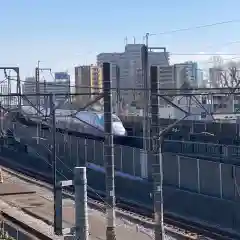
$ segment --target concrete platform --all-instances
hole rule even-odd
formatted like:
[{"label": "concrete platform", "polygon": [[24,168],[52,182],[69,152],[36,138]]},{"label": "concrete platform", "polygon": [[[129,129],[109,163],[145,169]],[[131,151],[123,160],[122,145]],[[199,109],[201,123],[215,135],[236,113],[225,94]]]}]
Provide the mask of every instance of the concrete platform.
[{"label": "concrete platform", "polygon": [[[35,195],[35,200],[33,201],[33,195],[29,201],[29,197],[21,195],[15,199],[11,199],[8,197],[1,198],[6,202],[11,205],[21,210],[25,213],[46,223],[49,225],[53,225],[53,203],[50,201]],[[89,228],[92,239],[100,239],[105,240],[105,234],[106,222],[104,214],[94,210],[89,209]],[[136,238],[139,240],[145,240],[149,239],[149,236],[132,226],[126,226],[121,220],[117,220],[117,236],[122,236],[118,239],[124,239],[128,240]],[[74,203],[70,204],[68,201],[67,205],[63,205],[63,228],[69,228],[74,226],[75,218],[75,214]],[[34,206],[33,207],[32,202],[34,202]]]},{"label": "concrete platform", "polygon": [[[38,187],[30,186],[29,182],[24,185],[20,180],[18,185],[16,179],[9,178],[9,182],[7,182],[1,186],[2,188],[0,198],[0,202],[2,201],[9,206],[8,211],[10,211],[10,208],[15,209],[13,214],[14,214],[21,219],[22,214],[17,214],[16,210],[21,212],[30,217],[40,221],[50,227],[53,225],[53,203],[51,198],[44,197],[52,195],[51,191],[45,189],[45,194],[43,194],[43,190],[38,190]],[[151,233],[146,233],[146,231],[142,231],[139,227],[122,219],[116,218],[116,227],[117,239],[126,240],[136,239],[141,240],[147,240],[151,239],[149,235]],[[106,227],[106,215],[103,213],[93,209],[89,209],[88,213],[89,215],[89,224],[90,240],[106,240],[106,235],[105,231]],[[63,228],[69,228],[74,226],[75,218],[75,214],[74,203],[71,199],[63,200]],[[15,193],[14,197],[11,195],[5,193]],[[36,229],[38,227],[33,224]],[[1,212],[1,205],[0,210]]]},{"label": "concrete platform", "polygon": [[6,203],[4,201],[0,200],[0,211],[5,213],[3,214],[6,215],[11,218],[15,220],[14,221],[16,224],[19,220],[21,223],[22,224],[28,226],[28,227],[36,232],[38,232],[42,233],[42,235],[46,236],[45,239],[59,240],[63,240],[63,237],[56,236],[53,232],[53,230],[51,226],[49,226],[41,221],[26,214],[24,212],[17,208],[10,206]]},{"label": "concrete platform", "polygon": [[30,189],[19,184],[14,183],[10,183],[6,182],[7,183],[0,183],[0,196],[12,195],[29,194],[33,194],[37,192]]}]

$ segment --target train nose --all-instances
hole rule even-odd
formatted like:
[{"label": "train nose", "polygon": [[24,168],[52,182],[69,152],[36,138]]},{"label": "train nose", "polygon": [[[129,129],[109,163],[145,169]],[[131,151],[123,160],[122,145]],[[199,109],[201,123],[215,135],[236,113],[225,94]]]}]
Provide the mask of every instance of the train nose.
[{"label": "train nose", "polygon": [[113,132],[115,135],[119,135],[124,136],[126,135],[126,131],[122,124],[123,123],[113,123]]}]

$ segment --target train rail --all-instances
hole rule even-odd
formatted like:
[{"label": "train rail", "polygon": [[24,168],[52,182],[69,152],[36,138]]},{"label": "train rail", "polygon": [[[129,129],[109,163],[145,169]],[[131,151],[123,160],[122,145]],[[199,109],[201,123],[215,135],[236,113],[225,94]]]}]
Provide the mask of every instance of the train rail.
[{"label": "train rail", "polygon": [[[216,226],[209,226],[207,223],[205,224],[198,222],[194,222],[188,219],[183,218],[170,213],[165,213],[164,219],[165,225],[165,233],[168,235],[177,239],[214,239],[221,240],[240,239],[240,235],[238,233],[232,232],[222,229],[220,229]],[[126,221],[132,222],[137,224],[142,227],[150,229],[154,228],[154,223],[152,217],[152,208],[144,206],[141,206],[140,205],[125,199],[117,199],[116,215]],[[36,172],[31,169],[27,169],[22,167],[11,165],[6,164],[3,170],[23,180],[36,185],[52,190],[51,179],[44,175]],[[103,202],[104,193],[100,192],[96,195],[97,194],[89,189],[88,194],[89,197],[88,202],[89,206],[98,210],[103,211],[105,210]],[[73,198],[74,197],[72,189],[67,189],[63,193],[65,197]],[[8,162],[5,158],[4,161],[5,163]]]},{"label": "train rail", "polygon": [[24,223],[18,220],[3,212],[0,215],[1,228],[3,232],[8,233],[8,236],[12,239],[18,240],[22,239],[27,240],[51,240],[52,238],[48,236],[45,235],[39,231],[36,230],[30,227]]}]

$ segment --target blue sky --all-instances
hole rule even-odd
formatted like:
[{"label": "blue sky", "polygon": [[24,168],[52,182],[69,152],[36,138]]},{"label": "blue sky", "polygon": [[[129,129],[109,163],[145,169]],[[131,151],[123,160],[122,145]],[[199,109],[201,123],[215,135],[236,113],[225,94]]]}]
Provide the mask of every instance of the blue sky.
[{"label": "blue sky", "polygon": [[[229,20],[238,18],[240,6],[240,0],[205,0],[199,1],[195,0],[176,0],[170,1],[152,0],[148,1],[126,0],[116,1],[104,0],[100,1],[96,0],[88,1],[80,0],[2,0],[0,11],[0,65],[19,65],[22,77],[30,75],[39,59],[43,67],[51,67],[54,71],[67,70],[72,74],[74,65],[94,63],[96,54],[101,52],[124,51],[124,39],[126,35],[130,43],[134,35],[137,42],[142,42],[142,36],[147,32],[158,34],[149,40],[151,46],[166,46],[170,52],[177,53],[214,52],[219,51],[227,53],[240,53],[240,44],[223,45],[226,43],[240,40],[240,22],[184,32],[169,34],[159,34],[165,31]],[[178,61],[192,59],[203,60],[209,58],[200,56],[173,56],[172,61]]]}]

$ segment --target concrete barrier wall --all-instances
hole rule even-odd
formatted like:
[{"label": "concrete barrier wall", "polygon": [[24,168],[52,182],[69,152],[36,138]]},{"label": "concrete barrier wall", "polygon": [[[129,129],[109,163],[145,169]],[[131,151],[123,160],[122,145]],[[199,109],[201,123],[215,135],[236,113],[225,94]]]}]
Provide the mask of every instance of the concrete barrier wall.
[{"label": "concrete barrier wall", "polygon": [[[176,126],[179,130],[184,131],[193,132],[197,133],[205,131],[224,136],[229,136],[233,138],[238,132],[239,128],[238,127],[235,123],[214,122],[210,121],[183,120]],[[143,117],[139,116],[120,116],[120,117],[123,122],[124,126],[130,129],[134,129],[133,130],[136,135],[142,131]],[[160,120],[159,118],[160,124],[160,126],[164,127],[168,126],[177,120],[175,119],[165,119],[161,118]]]},{"label": "concrete barrier wall", "polygon": [[[213,162],[206,160],[201,160],[194,158],[181,157],[171,153],[165,153],[163,158],[164,178],[164,183],[167,185],[180,188],[191,191],[212,196],[223,197],[227,195],[229,199],[234,199],[234,196],[224,192],[229,191],[236,182],[237,177],[239,177],[238,167],[217,162]],[[88,162],[93,163],[97,165],[104,166],[103,143],[94,140],[75,138],[77,137],[57,133],[57,157],[65,164],[72,169],[78,162],[80,165]],[[141,177],[140,149],[124,146],[114,145],[115,169],[117,170],[137,177]],[[50,133],[43,131],[41,137],[48,140],[40,140],[40,144],[36,144],[36,139],[32,139],[29,136],[28,140],[35,149],[37,149],[38,153],[47,157],[50,152],[49,142],[51,137]],[[19,136],[26,134],[26,128],[18,128],[17,132]],[[151,154],[149,154],[149,178],[151,175]],[[35,132],[31,133],[35,136]]]},{"label": "concrete barrier wall", "polygon": [[[193,218],[207,222],[210,224],[216,224],[223,228],[233,229],[240,232],[240,209],[238,199],[237,197],[235,201],[228,201],[222,198],[214,198],[206,195],[198,194],[178,188],[164,185],[164,206],[166,212],[172,212],[188,218]],[[144,181],[135,181],[116,177],[116,193],[118,197],[120,196],[144,204],[148,206],[152,206],[152,200],[150,196],[151,188],[151,184]],[[8,157],[23,166],[34,169],[40,172],[44,172],[49,175],[51,175],[51,168],[48,168],[46,162],[38,158],[35,158],[26,154],[26,153],[14,151],[5,148],[1,148],[1,156]],[[88,169],[88,182],[89,186],[97,190],[105,191],[105,178],[104,174]],[[60,171],[68,179],[72,179],[72,168],[69,172],[58,160],[58,175]],[[60,176],[59,176],[59,179],[66,179]],[[227,193],[226,189],[223,193]],[[195,186],[190,186],[191,188]],[[230,186],[231,182],[229,182]]]}]

